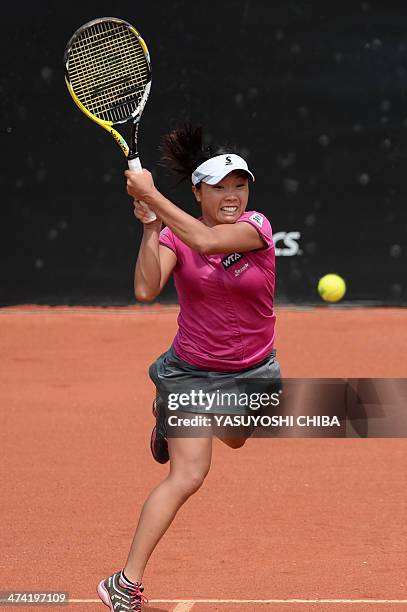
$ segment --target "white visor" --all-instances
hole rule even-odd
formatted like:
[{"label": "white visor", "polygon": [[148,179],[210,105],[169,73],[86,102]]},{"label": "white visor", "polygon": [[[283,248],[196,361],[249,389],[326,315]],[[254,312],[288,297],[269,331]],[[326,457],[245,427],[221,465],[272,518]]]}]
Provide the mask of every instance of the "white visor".
[{"label": "white visor", "polygon": [[210,185],[214,185],[221,181],[226,175],[233,171],[238,170],[246,172],[253,181],[256,179],[248,168],[246,161],[238,155],[234,154],[223,154],[211,158],[199,165],[192,174],[192,183],[195,185],[200,182],[204,182]]}]

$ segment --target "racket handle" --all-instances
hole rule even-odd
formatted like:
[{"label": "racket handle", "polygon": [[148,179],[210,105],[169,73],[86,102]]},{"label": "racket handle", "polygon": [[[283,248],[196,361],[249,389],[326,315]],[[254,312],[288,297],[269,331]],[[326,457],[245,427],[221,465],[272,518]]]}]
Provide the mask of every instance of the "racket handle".
[{"label": "racket handle", "polygon": [[[131,171],[140,172],[142,171],[142,168],[141,163],[139,157],[137,157],[133,159],[128,159],[128,166]],[[142,201],[143,206],[147,209],[149,214],[149,219],[144,224],[148,224],[156,220],[157,218],[154,212],[150,210],[148,206],[143,202]]]},{"label": "racket handle", "polygon": [[140,159],[139,157],[134,157],[136,158],[126,160],[128,161],[128,166],[131,171],[140,172],[141,172],[142,168],[141,164]]}]

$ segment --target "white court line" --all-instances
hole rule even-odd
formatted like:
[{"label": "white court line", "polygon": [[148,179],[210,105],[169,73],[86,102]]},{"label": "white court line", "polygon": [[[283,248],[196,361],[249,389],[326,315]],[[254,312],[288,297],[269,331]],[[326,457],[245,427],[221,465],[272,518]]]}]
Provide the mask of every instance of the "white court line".
[{"label": "white court line", "polygon": [[25,308],[16,306],[6,307],[0,307],[0,315],[35,315],[56,316],[64,314],[93,316],[120,317],[135,317],[141,314],[164,314],[168,312],[179,312],[179,306],[170,304],[157,307],[151,306],[125,306],[121,307],[109,306],[104,307],[92,306],[80,306],[76,307],[56,306],[47,306],[29,307]]},{"label": "white court line", "polygon": [[193,607],[195,602],[193,601],[187,601],[177,604],[173,611],[174,612],[189,612]]},{"label": "white court line", "polygon": [[[361,603],[366,604],[407,604],[407,599],[321,599],[306,599],[294,598],[292,599],[197,599],[193,600],[175,599],[150,599],[148,603],[174,603],[182,605],[187,605],[199,603],[222,603],[229,604],[233,603],[240,604],[254,603],[261,604],[287,603],[288,604],[296,603],[301,604],[317,603],[338,604],[357,604]],[[100,603],[100,599],[69,599],[69,603]],[[184,608],[180,608],[176,607],[177,612],[184,612]],[[186,611],[192,608],[185,608]]]}]

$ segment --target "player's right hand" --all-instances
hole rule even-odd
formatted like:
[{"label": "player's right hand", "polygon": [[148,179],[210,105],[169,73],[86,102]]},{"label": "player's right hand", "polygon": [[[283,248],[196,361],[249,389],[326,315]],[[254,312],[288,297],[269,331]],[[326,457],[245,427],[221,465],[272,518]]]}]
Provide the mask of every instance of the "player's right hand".
[{"label": "player's right hand", "polygon": [[158,218],[155,222],[149,222],[151,213],[144,203],[137,200],[133,200],[134,210],[134,216],[149,227],[156,225],[158,223],[161,227],[161,222]]}]

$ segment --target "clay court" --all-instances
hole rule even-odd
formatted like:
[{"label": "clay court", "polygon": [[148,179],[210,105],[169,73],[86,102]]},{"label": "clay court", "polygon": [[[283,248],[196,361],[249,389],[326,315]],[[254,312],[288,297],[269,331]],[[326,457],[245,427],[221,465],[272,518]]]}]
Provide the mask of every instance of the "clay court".
[{"label": "clay court", "polygon": [[[153,387],[146,373],[149,363],[170,344],[176,330],[177,307],[158,306],[118,308],[13,307],[0,310],[2,356],[1,391],[2,414],[1,441],[3,459],[2,482],[2,590],[69,591],[70,603],[65,609],[88,612],[106,609],[95,594],[97,581],[123,566],[140,508],[151,488],[166,474],[168,467],[156,464],[150,456],[149,437],[153,421],[150,409]],[[232,450],[216,441],[212,469],[203,487],[186,503],[152,557],[144,577],[150,612],[241,612],[331,610],[407,610],[406,565],[407,530],[405,516],[407,481],[406,439],[252,439],[240,450]],[[321,307],[305,309],[278,308],[277,350],[285,377],[406,377],[407,311],[402,309],[377,309]]]}]

